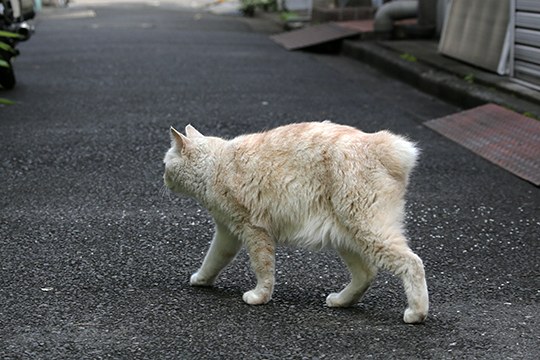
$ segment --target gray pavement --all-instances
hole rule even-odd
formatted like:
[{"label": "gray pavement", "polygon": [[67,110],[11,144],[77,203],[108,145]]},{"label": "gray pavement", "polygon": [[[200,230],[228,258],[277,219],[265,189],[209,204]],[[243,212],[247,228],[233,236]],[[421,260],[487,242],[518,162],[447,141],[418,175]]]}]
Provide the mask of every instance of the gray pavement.
[{"label": "gray pavement", "polygon": [[[423,126],[422,122],[460,110],[356,61],[343,57],[287,52],[267,38],[272,25],[234,17],[218,17],[196,9],[140,4],[107,6],[88,5],[47,11],[38,20],[36,37],[20,45],[21,55],[15,63],[18,85],[12,92],[0,91],[0,96],[16,101],[16,105],[0,107],[0,354],[1,359],[392,359],[536,359],[540,357],[538,327],[540,202],[539,189],[478,157]],[[207,213],[191,200],[168,194],[162,188],[162,158],[169,144],[168,127],[192,124],[205,134],[230,137],[291,122],[327,119],[352,125],[369,132],[385,128],[411,136],[424,151],[411,183],[407,219],[412,248],[424,259],[431,298],[431,314],[425,325],[409,326],[400,321],[405,301],[398,279],[382,272],[362,302],[347,310],[325,308],[324,297],[347,283],[347,272],[333,251],[315,253],[293,248],[280,248],[277,259],[277,288],[271,304],[252,308],[241,301],[241,294],[255,282],[244,251],[224,273],[213,289],[190,288],[189,275],[198,268],[211,238],[212,225]]]}]

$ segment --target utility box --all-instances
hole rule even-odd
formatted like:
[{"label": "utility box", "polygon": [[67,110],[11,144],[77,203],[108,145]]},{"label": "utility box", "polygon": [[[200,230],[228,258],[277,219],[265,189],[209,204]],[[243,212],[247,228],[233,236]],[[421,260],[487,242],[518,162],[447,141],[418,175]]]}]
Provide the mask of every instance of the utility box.
[{"label": "utility box", "polygon": [[313,0],[284,0],[284,4],[287,10],[292,11],[306,11],[311,12]]},{"label": "utility box", "polygon": [[[439,53],[477,66],[501,75],[508,75],[509,69],[510,38],[512,32],[510,18],[511,0],[484,0],[480,1],[462,0],[453,0],[450,4],[439,44]],[[533,0],[530,2],[538,2],[538,0]]]}]

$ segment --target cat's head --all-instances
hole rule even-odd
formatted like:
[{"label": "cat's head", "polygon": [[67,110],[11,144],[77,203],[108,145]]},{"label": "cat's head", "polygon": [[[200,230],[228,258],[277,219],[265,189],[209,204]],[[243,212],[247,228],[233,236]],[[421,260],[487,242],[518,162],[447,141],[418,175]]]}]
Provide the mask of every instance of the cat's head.
[{"label": "cat's head", "polygon": [[164,182],[167,188],[175,192],[189,195],[196,196],[203,192],[206,185],[206,181],[212,169],[213,159],[213,155],[216,145],[216,138],[206,137],[198,132],[193,126],[189,125],[185,127],[185,136],[172,127],[170,128],[171,143],[171,147],[166,154],[164,160],[165,167],[164,176]]}]

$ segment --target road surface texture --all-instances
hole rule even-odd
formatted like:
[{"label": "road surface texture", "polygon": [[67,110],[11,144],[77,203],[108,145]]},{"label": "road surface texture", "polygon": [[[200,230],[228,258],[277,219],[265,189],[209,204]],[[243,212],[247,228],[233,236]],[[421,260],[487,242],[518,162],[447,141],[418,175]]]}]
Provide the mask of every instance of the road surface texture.
[{"label": "road surface texture", "polygon": [[[47,11],[38,18],[36,36],[20,45],[21,55],[15,63],[18,86],[12,91],[0,91],[0,97],[12,99],[17,104],[0,108],[0,359],[539,359],[539,189],[493,165],[421,125],[425,121],[461,110],[451,106],[347,58],[286,51],[269,40],[265,25],[235,17],[220,17],[195,9],[124,3],[110,6],[78,6]],[[182,128],[190,122],[204,134],[231,137],[288,123],[328,119],[370,132],[385,128],[412,137],[424,151],[410,187],[407,220],[411,246],[425,262],[431,301],[431,313],[425,325],[411,326],[401,322],[406,300],[399,280],[382,271],[362,302],[348,310],[325,307],[325,297],[348,282],[348,273],[336,254],[328,249],[320,253],[281,247],[277,254],[277,287],[269,305],[255,307],[244,304],[240,296],[255,284],[244,250],[212,288],[190,288],[189,277],[201,263],[214,229],[210,217],[194,201],[165,192],[162,183],[162,158],[169,145],[169,125]]]}]

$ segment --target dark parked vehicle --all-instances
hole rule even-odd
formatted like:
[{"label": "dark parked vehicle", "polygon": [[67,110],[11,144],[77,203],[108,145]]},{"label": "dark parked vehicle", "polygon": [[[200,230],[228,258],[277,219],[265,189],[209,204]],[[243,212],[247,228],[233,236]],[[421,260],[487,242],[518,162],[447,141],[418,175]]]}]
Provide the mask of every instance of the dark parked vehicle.
[{"label": "dark parked vehicle", "polygon": [[10,89],[14,87],[16,83],[12,60],[15,56],[19,55],[19,51],[15,47],[18,42],[28,40],[33,32],[33,26],[26,22],[35,16],[33,0],[9,0],[11,1],[0,0],[0,87],[6,89]]}]

